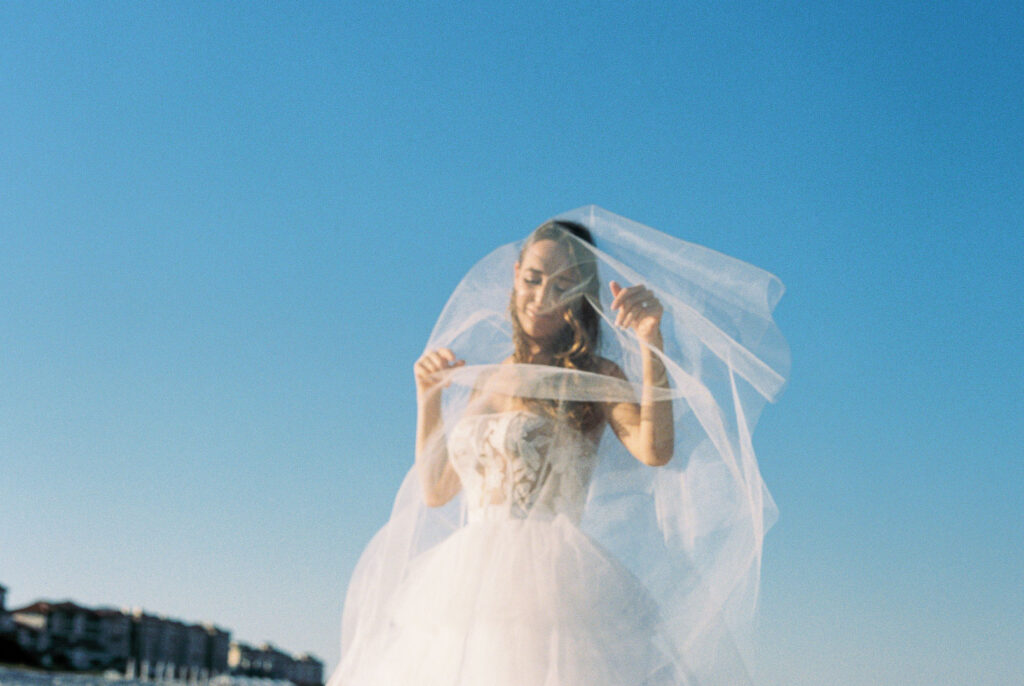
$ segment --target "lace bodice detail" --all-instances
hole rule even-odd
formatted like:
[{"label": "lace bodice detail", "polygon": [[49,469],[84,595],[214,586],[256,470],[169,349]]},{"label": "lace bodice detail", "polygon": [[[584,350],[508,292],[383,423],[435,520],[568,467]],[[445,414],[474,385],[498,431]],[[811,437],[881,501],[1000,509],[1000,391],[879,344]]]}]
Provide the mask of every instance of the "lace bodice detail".
[{"label": "lace bodice detail", "polygon": [[525,411],[465,416],[455,424],[449,435],[448,446],[450,459],[462,482],[471,521],[486,518],[523,518],[536,516],[549,518],[562,513],[579,523],[596,459],[596,441],[552,418]]}]

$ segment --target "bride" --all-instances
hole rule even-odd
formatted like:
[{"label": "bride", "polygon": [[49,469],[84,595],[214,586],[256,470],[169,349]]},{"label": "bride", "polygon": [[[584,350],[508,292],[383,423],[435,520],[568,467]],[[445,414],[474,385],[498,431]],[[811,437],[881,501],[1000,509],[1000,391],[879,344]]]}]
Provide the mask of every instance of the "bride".
[{"label": "bride", "polygon": [[397,685],[464,686],[592,686],[751,683],[745,635],[756,603],[762,537],[775,512],[757,468],[749,436],[761,406],[781,389],[787,354],[770,316],[782,286],[769,273],[590,206],[545,222],[520,243],[497,250],[472,268],[454,292],[414,370],[418,412],[415,464],[399,493],[391,518],[364,553],[350,583],[342,626],[342,658],[329,686]]}]

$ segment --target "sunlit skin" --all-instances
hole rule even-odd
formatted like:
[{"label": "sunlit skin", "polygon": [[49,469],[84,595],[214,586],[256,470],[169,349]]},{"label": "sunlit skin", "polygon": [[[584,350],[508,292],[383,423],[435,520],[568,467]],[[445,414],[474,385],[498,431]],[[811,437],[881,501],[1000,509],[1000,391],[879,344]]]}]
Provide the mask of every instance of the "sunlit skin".
[{"label": "sunlit skin", "polygon": [[[663,307],[652,292],[643,285],[624,287],[612,280],[609,285],[616,326],[632,330],[645,345],[641,346],[643,381],[640,402],[607,403],[605,407],[606,421],[629,452],[640,461],[651,466],[665,465],[671,458],[674,435],[671,401],[654,401],[654,389],[667,385],[667,372],[652,349],[662,350],[662,339],[660,329]],[[528,246],[513,269],[513,303],[519,324],[528,341],[532,364],[549,364],[553,358],[551,345],[566,324],[564,317],[566,309],[572,306],[580,276],[568,251],[554,240],[539,240]],[[446,372],[466,364],[447,347],[425,352],[413,366],[418,400],[416,459],[425,501],[429,506],[439,506],[449,501],[462,487],[446,456],[427,464],[428,440],[441,424],[441,392]],[[611,361],[602,359],[600,372],[625,379],[621,370]]]},{"label": "sunlit skin", "polygon": [[519,324],[531,343],[531,351],[535,356],[545,351],[547,342],[553,339],[565,325],[564,314],[571,303],[565,299],[581,278],[572,265],[568,253],[553,240],[541,240],[530,245],[524,253],[522,261],[514,265],[514,303]]}]

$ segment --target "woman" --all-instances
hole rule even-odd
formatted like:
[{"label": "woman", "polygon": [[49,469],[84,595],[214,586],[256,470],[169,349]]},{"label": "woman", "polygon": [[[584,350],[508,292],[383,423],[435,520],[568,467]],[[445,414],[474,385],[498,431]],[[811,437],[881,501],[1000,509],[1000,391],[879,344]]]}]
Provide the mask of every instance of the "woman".
[{"label": "woman", "polygon": [[[786,353],[769,316],[781,288],[772,275],[590,206],[543,224],[521,244],[500,249],[474,267],[455,291],[414,371],[419,402],[415,466],[400,492],[390,521],[365,552],[346,597],[342,661],[331,682],[337,686],[380,684],[578,685],[743,683],[749,678],[741,641],[755,602],[762,536],[773,509],[757,469],[748,437],[761,403],[781,389],[781,370],[764,361],[772,353],[782,363]],[[600,299],[603,282],[610,302],[606,311]]]}]

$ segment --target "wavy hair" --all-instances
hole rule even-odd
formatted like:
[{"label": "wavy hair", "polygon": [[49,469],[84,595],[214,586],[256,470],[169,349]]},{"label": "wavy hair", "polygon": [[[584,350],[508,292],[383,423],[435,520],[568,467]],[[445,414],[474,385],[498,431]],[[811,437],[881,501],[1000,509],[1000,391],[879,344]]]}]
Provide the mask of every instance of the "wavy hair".
[{"label": "wavy hair", "polygon": [[[565,249],[580,277],[580,291],[563,313],[565,325],[554,338],[549,351],[553,357],[552,366],[589,372],[597,372],[599,368],[600,320],[595,304],[599,306],[600,286],[598,279],[596,260],[588,247],[596,245],[588,228],[575,222],[552,220],[536,228],[525,240],[519,254],[520,263],[527,249],[535,243],[544,240],[552,240]],[[524,399],[526,405],[543,411],[547,414],[566,417],[581,431],[586,432],[598,426],[605,418],[600,404],[596,402],[580,401]],[[515,305],[515,289],[510,296],[509,312],[513,327],[514,363],[532,363],[529,341],[519,321]]]}]

